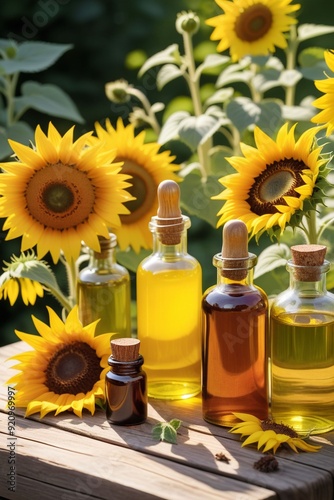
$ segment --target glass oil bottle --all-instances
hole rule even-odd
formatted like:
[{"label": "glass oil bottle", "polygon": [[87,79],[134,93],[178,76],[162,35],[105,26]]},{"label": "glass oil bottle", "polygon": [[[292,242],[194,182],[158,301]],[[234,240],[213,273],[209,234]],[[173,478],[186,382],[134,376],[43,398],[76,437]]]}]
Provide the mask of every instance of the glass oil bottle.
[{"label": "glass oil bottle", "polygon": [[287,264],[287,268],[290,273],[290,288],[279,295],[272,305],[270,314],[271,356],[271,408],[273,420],[293,427],[300,434],[318,434],[334,429],[334,295],[326,290],[326,274],[331,266],[325,259],[326,247],[321,245],[297,245],[291,248],[292,258]]},{"label": "glass oil bottle", "polygon": [[145,368],[148,379],[148,396],[160,399],[183,399],[191,397],[199,393],[201,389],[201,313],[202,275],[200,263],[187,253],[187,230],[190,226],[190,218],[181,214],[179,203],[180,194],[178,184],[171,180],[161,182],[158,188],[158,201],[159,205],[157,216],[152,217],[149,227],[153,235],[153,253],[141,262],[137,270],[137,317],[138,337],[141,341],[142,353],[145,359]]},{"label": "glass oil bottle", "polygon": [[112,353],[108,360],[110,368],[106,375],[105,383],[106,397],[106,416],[108,421],[113,424],[122,425],[134,425],[142,423],[147,419],[147,383],[146,374],[142,367],[144,360],[141,354],[139,354],[140,342],[138,339],[129,338],[111,339],[111,345]]},{"label": "glass oil bottle", "polygon": [[242,221],[233,220],[226,223],[223,230],[223,241],[222,252],[213,256],[213,263],[217,270],[217,285],[211,287],[204,293],[202,302],[203,320],[203,353],[202,364],[203,368],[202,401],[203,418],[210,423],[223,426],[231,426],[240,421],[232,414],[235,412],[252,414],[262,420],[268,418],[267,346],[268,300],[263,290],[253,284],[253,270],[257,259],[255,255],[248,252],[248,234],[246,226]]},{"label": "glass oil bottle", "polygon": [[90,259],[87,267],[83,268],[79,273],[77,284],[77,297],[80,321],[85,325],[100,319],[96,327],[95,334],[114,332],[113,338],[124,337],[131,337],[131,302],[130,277],[127,269],[117,263],[115,255],[115,249],[117,242],[116,236],[110,232],[110,239],[99,237],[100,245],[100,253],[90,249]]}]

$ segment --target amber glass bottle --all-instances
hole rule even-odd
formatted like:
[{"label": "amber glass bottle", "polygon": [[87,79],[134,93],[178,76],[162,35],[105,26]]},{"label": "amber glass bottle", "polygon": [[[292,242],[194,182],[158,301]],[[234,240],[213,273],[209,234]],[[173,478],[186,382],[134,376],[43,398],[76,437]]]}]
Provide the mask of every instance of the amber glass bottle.
[{"label": "amber glass bottle", "polygon": [[196,259],[187,253],[187,229],[190,225],[189,217],[181,215],[179,204],[179,188],[176,182],[167,180],[160,184],[158,190],[159,207],[157,216],[152,218],[150,228],[153,234],[153,253],[141,262],[137,271],[137,309],[138,337],[141,341],[142,353],[145,359],[145,368],[148,378],[148,396],[160,399],[184,399],[198,394],[201,389],[201,313],[202,277],[200,264]]},{"label": "amber glass bottle", "polygon": [[334,295],[326,290],[326,275],[330,266],[328,261],[324,260],[327,247],[319,245],[297,245],[291,248],[292,258],[287,264],[287,268],[290,273],[290,288],[278,295],[272,305],[270,314],[272,398],[271,405],[272,417],[277,421],[293,427],[297,432],[304,434],[320,434],[334,429]]},{"label": "amber glass bottle", "polygon": [[131,302],[130,279],[129,273],[127,269],[117,263],[115,255],[115,249],[117,242],[116,236],[111,233],[109,239],[99,237],[100,245],[100,253],[89,249],[90,255],[89,265],[80,271],[77,283],[77,297],[80,320],[86,325],[100,318],[100,320],[96,327],[95,334],[99,334],[113,332],[115,338],[120,337],[131,337]]},{"label": "amber glass bottle", "polygon": [[147,417],[147,389],[146,374],[142,368],[144,358],[139,354],[140,340],[129,338],[111,340],[111,345],[112,353],[108,360],[110,370],[106,375],[106,416],[108,421],[113,424],[122,425],[132,425],[139,424],[145,421]]},{"label": "amber glass bottle", "polygon": [[217,285],[210,288],[204,293],[202,302],[203,318],[203,382],[202,393],[203,419],[217,425],[230,426],[239,421],[234,417],[233,412],[248,413],[262,419],[268,418],[267,359],[267,325],[268,303],[265,293],[253,284],[253,269],[256,262],[256,255],[248,253],[247,242],[248,237],[246,225],[240,221],[230,221],[224,225],[222,253],[213,256],[213,263],[217,268]]}]

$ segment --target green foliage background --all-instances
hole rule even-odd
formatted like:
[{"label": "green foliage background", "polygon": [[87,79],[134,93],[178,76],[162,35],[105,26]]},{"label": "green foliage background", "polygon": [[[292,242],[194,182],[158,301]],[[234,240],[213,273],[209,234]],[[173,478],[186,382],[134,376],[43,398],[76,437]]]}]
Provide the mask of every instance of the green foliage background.
[{"label": "green foliage background", "polygon": [[[84,124],[76,124],[76,133],[80,134],[93,128],[95,120],[103,123],[107,117],[114,123],[119,115],[125,120],[131,108],[127,105],[115,106],[105,96],[104,87],[107,82],[123,78],[138,87],[149,96],[151,103],[161,99],[168,104],[173,98],[186,92],[185,84],[176,81],[164,88],[162,95],[155,89],[154,79],[147,76],[140,81],[137,76],[139,66],[150,56],[174,42],[183,43],[175,28],[176,14],[183,10],[195,10],[203,20],[202,28],[194,39],[195,43],[209,39],[211,28],[204,25],[204,19],[222,13],[213,0],[96,0],[23,0],[19,1],[3,0],[1,4],[0,38],[11,38],[19,42],[32,40],[66,44],[72,44],[73,48],[61,57],[54,66],[43,72],[29,75],[29,79],[42,83],[54,83],[70,95],[84,118]],[[20,298],[12,308],[7,301],[0,301],[1,318],[0,337],[1,345],[17,340],[14,329],[30,332],[35,332],[29,315],[33,314],[47,321],[46,303],[60,312],[60,306],[48,295],[33,307],[24,306]],[[211,264],[213,255],[221,250],[221,231],[213,228],[203,221],[194,218],[189,234],[189,251],[201,262],[203,269],[203,290],[216,282],[216,271]],[[302,6],[298,16],[300,23],[330,24],[331,0],[300,0]],[[20,241],[4,242],[5,232],[0,232],[0,260],[9,260],[11,253],[19,253]],[[25,118],[34,129],[39,122],[45,131],[49,117],[30,110]],[[311,82],[298,87],[299,95],[318,94]],[[334,48],[334,36],[319,38],[318,45],[324,48]],[[62,133],[73,124],[65,120],[52,118],[53,122]],[[257,253],[268,243],[263,237],[260,248],[255,246],[251,250]],[[66,281],[59,266],[58,274],[64,285]],[[25,81],[25,76],[21,75],[20,84]],[[318,40],[312,40],[310,45],[315,45]],[[133,276],[133,294],[135,289],[135,282]]]}]

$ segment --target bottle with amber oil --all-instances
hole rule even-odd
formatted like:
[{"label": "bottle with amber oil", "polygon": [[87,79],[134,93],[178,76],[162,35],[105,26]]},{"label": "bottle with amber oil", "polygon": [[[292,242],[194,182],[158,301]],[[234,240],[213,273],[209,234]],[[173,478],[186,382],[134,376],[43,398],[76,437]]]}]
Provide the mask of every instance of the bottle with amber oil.
[{"label": "bottle with amber oil", "polygon": [[287,262],[287,268],[290,274],[290,287],[279,295],[272,304],[270,313],[271,357],[271,406],[272,416],[275,421],[291,426],[300,434],[319,434],[334,429],[334,295],[326,290],[326,274],[331,266],[325,259],[326,247],[321,245],[296,245],[291,248],[292,259]]},{"label": "bottle with amber oil", "polygon": [[242,221],[234,220],[226,223],[223,230],[223,241],[222,252],[213,256],[213,263],[217,269],[217,285],[211,287],[204,293],[202,302],[203,320],[203,373],[202,400],[203,418],[210,423],[223,426],[232,426],[238,421],[232,412],[248,413],[265,420],[268,416],[267,351],[267,341],[268,303],[266,295],[261,289],[253,284],[253,269],[256,263],[256,256],[248,252],[248,234],[246,226]]},{"label": "bottle with amber oil", "polygon": [[153,235],[153,253],[141,262],[137,271],[137,315],[138,337],[141,341],[142,353],[145,359],[145,368],[148,379],[148,396],[160,399],[183,399],[191,397],[199,393],[201,389],[201,312],[202,276],[200,264],[196,259],[187,253],[187,230],[190,226],[190,219],[180,212],[180,193],[178,184],[171,180],[165,180],[158,187],[158,209],[157,216],[152,217],[149,227]]},{"label": "bottle with amber oil", "polygon": [[100,245],[100,252],[89,249],[90,257],[88,265],[80,271],[77,282],[77,297],[80,321],[85,325],[100,319],[96,327],[95,335],[103,333],[113,332],[115,338],[120,337],[131,337],[131,302],[130,279],[129,273],[127,269],[117,263],[115,255],[115,248],[117,244],[117,240],[114,234],[110,233],[109,239],[99,237]]},{"label": "bottle with amber oil", "polygon": [[111,339],[111,347],[112,353],[108,360],[110,370],[106,375],[105,383],[106,391],[106,416],[108,421],[113,424],[122,425],[133,425],[143,423],[147,417],[147,387],[146,374],[142,367],[144,360],[141,354],[139,354],[140,342],[138,339],[129,338]]}]

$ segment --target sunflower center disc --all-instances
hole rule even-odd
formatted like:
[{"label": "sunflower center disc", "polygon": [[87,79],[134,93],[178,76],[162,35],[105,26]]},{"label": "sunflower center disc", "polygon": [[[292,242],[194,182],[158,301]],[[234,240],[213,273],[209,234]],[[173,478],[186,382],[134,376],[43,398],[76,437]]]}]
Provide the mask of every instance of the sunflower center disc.
[{"label": "sunflower center disc", "polygon": [[288,436],[292,438],[296,438],[298,437],[298,433],[292,428],[288,426],[283,424],[279,424],[274,421],[270,419],[268,419],[261,422],[261,427],[264,431],[268,430],[272,430],[278,434],[283,434]]},{"label": "sunflower center disc", "polygon": [[279,199],[283,196],[287,194],[295,184],[295,177],[292,172],[288,171],[281,171],[273,173],[273,175],[263,181],[259,189],[260,198],[266,202],[274,202]]},{"label": "sunflower center disc", "polygon": [[268,32],[272,25],[273,18],[271,10],[266,6],[262,4],[255,4],[245,9],[238,17],[235,24],[235,31],[239,39],[249,42],[253,42],[262,38]]},{"label": "sunflower center disc", "polygon": [[49,165],[40,170],[36,171],[29,181],[26,190],[26,196],[27,206],[31,216],[41,224],[46,227],[58,230],[62,230],[75,227],[82,223],[84,223],[93,211],[95,198],[95,192],[93,184],[85,172],[79,170],[71,166],[60,164]]},{"label": "sunflower center disc", "polygon": [[136,222],[139,220],[149,212],[156,198],[157,186],[152,176],[141,166],[129,160],[117,158],[117,161],[124,161],[124,164],[122,168],[122,173],[133,176],[128,182],[133,185],[127,189],[136,199],[125,203],[126,207],[130,210],[130,214],[121,217],[122,224],[131,224]]},{"label": "sunflower center disc", "polygon": [[76,341],[61,346],[59,350],[54,353],[48,364],[46,371],[46,384],[48,389],[56,394],[64,394],[66,393],[75,395],[79,393],[86,393],[92,390],[95,383],[99,380],[101,371],[100,360],[94,349],[84,342]]},{"label": "sunflower center disc", "polygon": [[305,167],[305,163],[292,159],[285,159],[279,162],[274,162],[266,167],[266,168],[259,176],[254,179],[254,183],[249,191],[249,196],[247,200],[253,212],[259,215],[271,213],[273,214],[277,212],[276,205],[287,205],[284,196],[299,197],[295,189],[303,184],[303,180],[300,174]]}]

